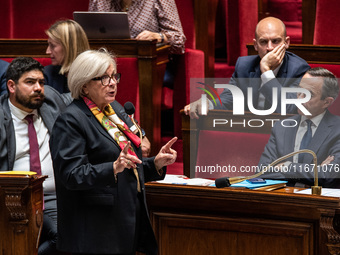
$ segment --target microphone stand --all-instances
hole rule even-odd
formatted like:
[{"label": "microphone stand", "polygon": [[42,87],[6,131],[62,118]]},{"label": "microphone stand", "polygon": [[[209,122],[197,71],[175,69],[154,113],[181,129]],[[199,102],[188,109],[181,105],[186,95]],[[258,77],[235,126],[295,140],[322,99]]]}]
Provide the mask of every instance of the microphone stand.
[{"label": "microphone stand", "polygon": [[142,133],[141,129],[137,123],[135,121],[133,117],[130,117],[131,120],[138,130],[140,139],[142,143]]},{"label": "microphone stand", "polygon": [[227,186],[230,186],[231,184],[238,183],[242,181],[254,178],[256,178],[263,174],[271,167],[286,159],[291,157],[297,154],[303,153],[307,153],[312,154],[313,158],[313,162],[315,167],[314,172],[314,186],[311,187],[312,193],[314,195],[321,195],[321,191],[322,187],[318,185],[318,176],[317,161],[317,157],[315,153],[311,150],[307,149],[303,149],[295,152],[293,152],[281,157],[262,169],[260,172],[250,176],[244,177],[230,177],[228,181],[229,182]]}]

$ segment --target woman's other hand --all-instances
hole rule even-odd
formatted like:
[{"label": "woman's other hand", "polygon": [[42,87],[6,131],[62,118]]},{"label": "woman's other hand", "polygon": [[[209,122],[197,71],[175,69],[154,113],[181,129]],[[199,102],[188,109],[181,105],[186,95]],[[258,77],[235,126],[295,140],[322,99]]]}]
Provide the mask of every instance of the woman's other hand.
[{"label": "woman's other hand", "polygon": [[178,137],[174,137],[166,144],[161,148],[159,152],[156,156],[154,161],[156,169],[159,170],[163,167],[174,163],[177,157],[177,152],[171,148],[173,144],[177,141]]}]

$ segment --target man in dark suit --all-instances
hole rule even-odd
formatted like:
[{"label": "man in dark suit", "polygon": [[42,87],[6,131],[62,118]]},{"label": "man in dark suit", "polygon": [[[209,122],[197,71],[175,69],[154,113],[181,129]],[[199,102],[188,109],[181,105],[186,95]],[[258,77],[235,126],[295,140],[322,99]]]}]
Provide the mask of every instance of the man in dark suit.
[{"label": "man in dark suit", "polygon": [[28,129],[28,121],[25,119],[27,115],[33,115],[33,124],[36,131],[39,148],[39,152],[41,171],[42,175],[49,175],[43,184],[44,192],[44,219],[43,227],[39,249],[39,255],[46,254],[55,254],[57,233],[56,222],[56,199],[55,188],[52,164],[49,147],[49,136],[55,121],[59,114],[66,106],[71,101],[70,97],[62,96],[52,88],[48,86],[44,87],[43,66],[37,61],[31,58],[21,57],[13,60],[9,66],[6,74],[7,80],[7,93],[0,98],[0,171],[14,170],[30,171],[30,149]]},{"label": "man in dark suit", "polygon": [[5,62],[7,61],[0,60],[0,95],[1,95],[5,93],[6,93],[6,78],[5,76],[7,68],[9,64],[9,63]]},{"label": "man in dark suit", "polygon": [[[254,109],[267,109],[272,106],[273,100],[272,94],[273,88],[277,88],[278,92],[277,97],[277,107],[275,112],[281,112],[281,87],[297,87],[301,78],[310,67],[304,60],[292,53],[286,51],[290,43],[290,38],[286,34],[285,26],[280,19],[269,17],[262,20],[257,24],[255,32],[254,46],[259,55],[240,57],[236,64],[234,73],[229,83],[236,86],[242,90],[246,102],[247,102],[248,90],[251,86],[253,90],[252,95]],[[207,100],[207,109],[233,109],[233,96],[229,89],[225,89],[220,96],[222,103],[215,106]],[[196,119],[201,112],[202,102],[199,100],[188,105],[184,109],[185,113]],[[297,108],[290,104],[287,108],[287,113],[295,113]],[[289,93],[286,98],[296,98],[296,93]],[[249,110],[246,103],[244,110]]]},{"label": "man in dark suit", "polygon": [[[309,70],[303,77],[299,87],[309,90],[312,96],[310,100],[303,105],[312,115],[305,115],[299,110],[297,115],[284,122],[284,126],[279,122],[275,123],[269,140],[260,159],[259,164],[260,167],[267,166],[275,160],[292,152],[304,149],[311,150],[316,153],[319,170],[319,183],[325,187],[340,188],[340,182],[340,117],[330,113],[327,109],[334,101],[338,97],[339,88],[337,80],[333,74],[324,68],[315,68]],[[288,179],[291,186],[300,183],[311,186],[314,182],[314,171],[313,158],[312,154],[302,153],[292,157],[281,163],[275,168],[270,168],[263,176],[264,178],[281,179]]]}]

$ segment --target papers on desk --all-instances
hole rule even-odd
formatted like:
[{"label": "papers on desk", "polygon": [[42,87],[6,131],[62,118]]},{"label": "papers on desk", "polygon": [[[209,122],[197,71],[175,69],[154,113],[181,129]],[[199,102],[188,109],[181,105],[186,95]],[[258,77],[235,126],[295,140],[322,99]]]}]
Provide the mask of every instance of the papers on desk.
[{"label": "papers on desk", "polygon": [[239,183],[233,184],[232,183],[231,187],[244,187],[250,189],[263,190],[270,191],[276,189],[281,188],[286,186],[287,181],[278,180],[274,180],[266,179],[266,183],[251,183],[246,180]]},{"label": "papers on desk", "polygon": [[[191,178],[191,179],[183,175],[175,175],[167,174],[164,179],[165,180],[157,181],[159,183],[172,184],[187,185],[204,186],[208,186],[215,187],[215,182],[214,180],[199,178]],[[259,190],[263,190],[270,191],[276,189],[281,188],[286,186],[287,181],[273,180],[266,180],[266,183],[260,183],[254,184],[250,183],[247,181],[243,181],[239,183],[231,185],[231,187],[239,187]]]},{"label": "papers on desk", "polygon": [[36,172],[28,171],[0,171],[0,175],[34,175],[38,174]]},{"label": "papers on desk", "polygon": [[[340,189],[323,188],[322,187],[322,191],[321,195],[323,196],[336,197],[340,197]],[[295,191],[295,193],[302,194],[306,194],[311,195],[312,193],[311,189],[305,189],[303,190]]]},{"label": "papers on desk", "polygon": [[191,178],[191,179],[183,175],[175,175],[167,174],[164,179],[165,180],[157,181],[158,183],[173,184],[187,185],[204,186],[208,186],[213,183],[214,183],[214,180],[199,178]]}]

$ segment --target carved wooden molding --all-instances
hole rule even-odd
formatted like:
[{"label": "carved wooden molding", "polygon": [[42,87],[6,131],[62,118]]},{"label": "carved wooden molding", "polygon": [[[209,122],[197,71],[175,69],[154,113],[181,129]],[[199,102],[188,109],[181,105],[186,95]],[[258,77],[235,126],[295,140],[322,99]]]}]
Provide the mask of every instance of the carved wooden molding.
[{"label": "carved wooden molding", "polygon": [[10,214],[10,221],[18,221],[27,220],[26,210],[26,206],[23,202],[22,195],[22,193],[25,188],[21,189],[17,189],[13,190],[11,189],[7,190],[6,188],[5,193],[5,204]]},{"label": "carved wooden molding", "polygon": [[339,255],[340,253],[340,236],[336,229],[338,225],[339,226],[340,222],[340,218],[335,216],[335,212],[332,210],[321,210],[322,214],[320,220],[320,228],[325,232],[327,237],[328,243],[326,244],[329,252],[332,255]]}]

